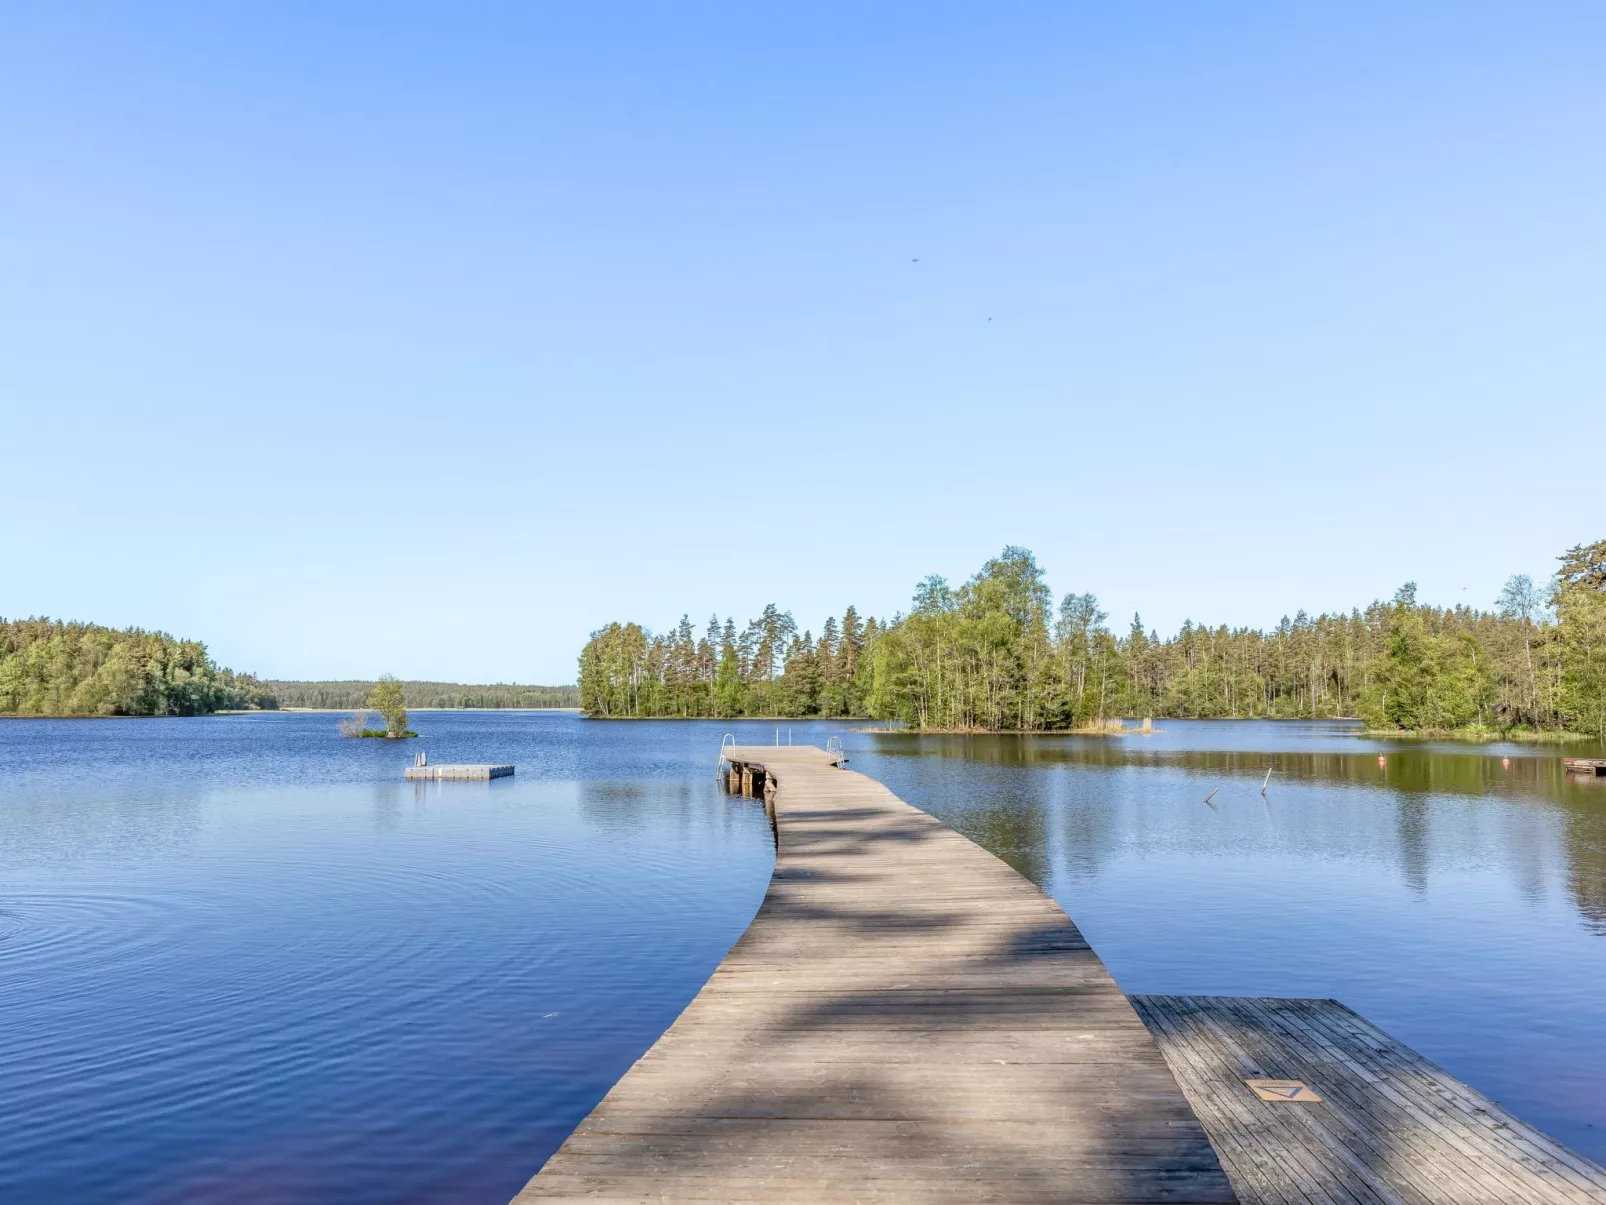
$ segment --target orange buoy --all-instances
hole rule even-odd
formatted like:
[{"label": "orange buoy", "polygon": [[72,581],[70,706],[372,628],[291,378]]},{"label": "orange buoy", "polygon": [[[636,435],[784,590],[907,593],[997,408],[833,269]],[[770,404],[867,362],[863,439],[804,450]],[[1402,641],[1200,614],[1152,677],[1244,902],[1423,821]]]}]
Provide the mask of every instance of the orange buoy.
[{"label": "orange buoy", "polygon": [[1509,768],[1510,764],[1510,757],[1502,757],[1502,768]]},{"label": "orange buoy", "polygon": [[1386,759],[1384,755],[1379,755],[1377,760],[1380,767],[1385,766],[1386,764]]}]

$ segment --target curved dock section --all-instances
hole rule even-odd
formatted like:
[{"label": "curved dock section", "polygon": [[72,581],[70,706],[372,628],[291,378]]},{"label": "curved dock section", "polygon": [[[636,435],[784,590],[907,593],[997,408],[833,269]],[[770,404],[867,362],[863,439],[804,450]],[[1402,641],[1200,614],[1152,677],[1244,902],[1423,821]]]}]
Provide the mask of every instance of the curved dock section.
[{"label": "curved dock section", "polygon": [[1214,1152],[1152,1037],[1077,929],[1054,903],[1004,863],[863,775],[838,768],[831,756],[811,747],[723,749],[733,764],[763,767],[777,832],[777,865],[764,903],[748,930],[671,1028],[625,1075],[515,1199],[521,1204],[556,1201],[1204,1203],[1236,1200]]}]

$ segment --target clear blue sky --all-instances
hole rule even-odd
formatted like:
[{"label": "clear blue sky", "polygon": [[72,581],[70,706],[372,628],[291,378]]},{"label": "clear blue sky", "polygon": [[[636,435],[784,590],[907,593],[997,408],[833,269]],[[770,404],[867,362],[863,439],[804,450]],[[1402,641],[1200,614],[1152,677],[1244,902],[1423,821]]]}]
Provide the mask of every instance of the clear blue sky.
[{"label": "clear blue sky", "polygon": [[1425,600],[1487,605],[1511,572],[1547,576],[1565,546],[1606,536],[1599,444],[1606,421],[1606,6],[1589,4],[902,4],[15,4],[0,13],[0,454],[5,492],[0,611],[150,626],[205,639],[221,662],[268,675],[570,681],[586,633],[610,618],[749,617],[773,599],[811,628],[847,604],[891,614],[928,572],[961,579],[1006,543],[1033,548],[1057,592],[1093,590],[1123,628],[1135,609],[1164,633],[1184,620],[1268,624],[1287,613],[1359,606],[1414,577]]}]

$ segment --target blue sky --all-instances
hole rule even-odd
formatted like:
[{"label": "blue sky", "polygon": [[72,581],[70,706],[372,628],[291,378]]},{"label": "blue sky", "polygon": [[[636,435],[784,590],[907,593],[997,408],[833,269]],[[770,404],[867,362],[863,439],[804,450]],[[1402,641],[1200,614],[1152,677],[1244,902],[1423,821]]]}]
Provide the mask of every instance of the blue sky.
[{"label": "blue sky", "polygon": [[149,626],[206,639],[221,662],[273,676],[569,680],[586,633],[613,617],[662,626],[782,604],[811,629],[847,604],[888,615],[933,571],[960,580],[1007,543],[1033,548],[1056,591],[1095,591],[1116,622],[1273,624],[1284,614],[1363,605],[1413,577],[1426,600],[1488,605],[1509,573],[1547,575],[1565,546],[1606,536],[1606,489],[1582,448],[1601,439],[1606,305],[1606,9],[1597,4],[949,5],[76,5],[10,5],[0,17],[0,439],[6,499],[0,611]]}]

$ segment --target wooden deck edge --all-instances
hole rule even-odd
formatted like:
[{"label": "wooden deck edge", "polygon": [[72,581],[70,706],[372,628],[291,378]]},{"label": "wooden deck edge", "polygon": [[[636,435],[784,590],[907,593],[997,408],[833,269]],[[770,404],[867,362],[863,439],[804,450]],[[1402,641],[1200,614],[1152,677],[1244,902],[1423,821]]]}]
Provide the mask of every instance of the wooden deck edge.
[{"label": "wooden deck edge", "polygon": [[[1244,1205],[1462,1205],[1467,1202],[1525,1205],[1601,1205],[1606,1202],[1606,1170],[1530,1125],[1335,999],[1132,994],[1129,999],[1155,1038],[1206,1131]],[[1303,1081],[1321,1102],[1263,1101],[1244,1083],[1251,1078]]]}]

